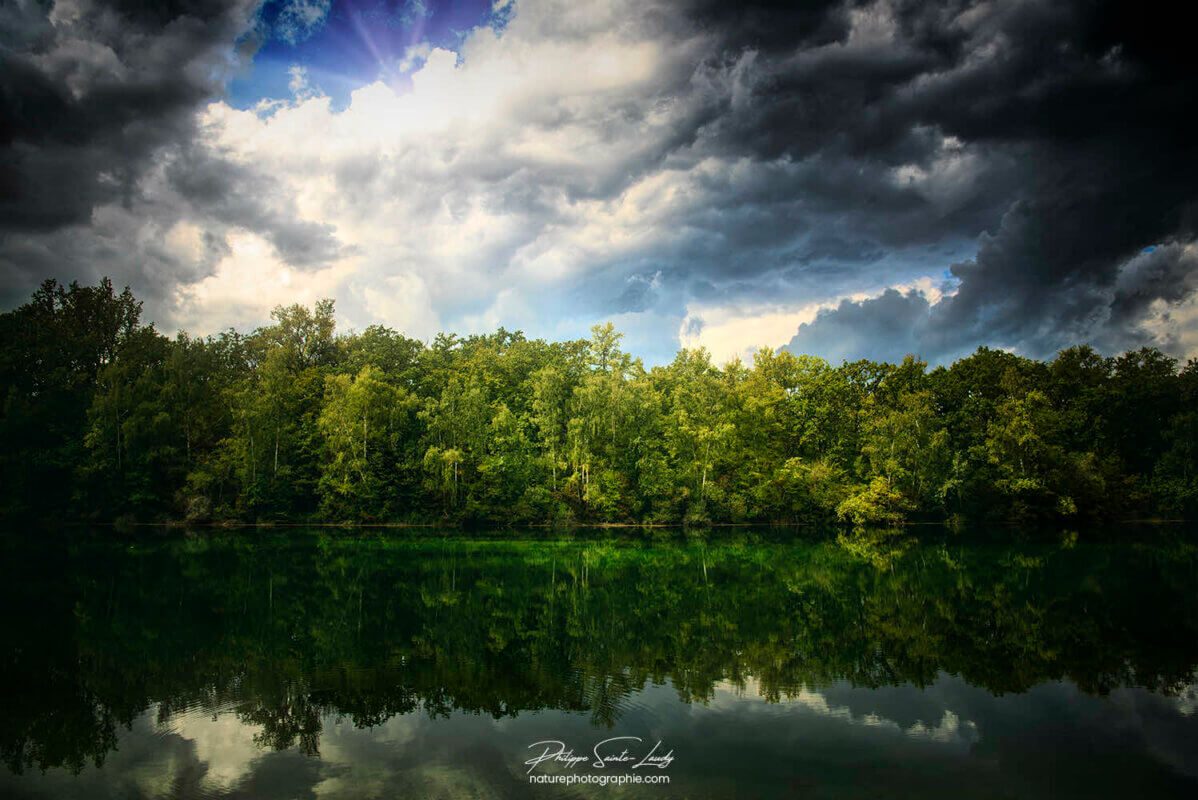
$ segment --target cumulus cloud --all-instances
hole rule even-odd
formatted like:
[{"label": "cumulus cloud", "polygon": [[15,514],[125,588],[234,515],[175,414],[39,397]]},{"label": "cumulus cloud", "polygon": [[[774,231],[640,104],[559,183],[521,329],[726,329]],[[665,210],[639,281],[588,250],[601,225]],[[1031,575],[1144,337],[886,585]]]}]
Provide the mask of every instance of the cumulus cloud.
[{"label": "cumulus cloud", "polygon": [[[390,82],[391,64],[339,109],[295,68],[291,98],[241,110],[220,97],[221,77],[253,44],[253,9],[186,3],[151,14],[81,1],[47,13],[27,3],[3,13],[5,120],[1,168],[6,208],[0,263],[10,303],[44,275],[112,274],[148,296],[155,316],[203,330],[227,307],[262,321],[278,297],[336,296],[343,321],[359,325],[379,321],[420,333],[501,324],[539,335],[580,335],[596,321],[615,317],[652,360],[665,360],[678,344],[707,346],[722,358],[744,357],[760,344],[804,349],[835,359],[919,352],[936,361],[988,342],[1038,355],[1079,340],[1110,348],[1154,342],[1180,353],[1190,345],[1197,154],[1184,125],[1196,98],[1181,33],[1151,27],[1113,4],[953,2],[746,3],[523,0],[499,5],[451,50],[416,41],[406,49],[403,83]],[[319,27],[328,4],[305,0],[279,16]],[[435,2],[411,11],[436,15]]]},{"label": "cumulus cloud", "polygon": [[878,296],[856,301],[845,299],[833,308],[819,311],[812,322],[802,324],[787,346],[793,352],[818,354],[834,362],[866,358],[893,360],[907,353],[921,352],[931,307],[925,295],[917,290],[901,293],[893,289],[887,289]]},{"label": "cumulus cloud", "polygon": [[[810,322],[804,322],[786,346],[792,352],[817,352],[833,360],[863,357],[894,361],[910,353],[935,362],[946,362],[969,352],[981,342],[1044,358],[1081,341],[1111,353],[1146,345],[1184,356],[1198,353],[1198,244],[1173,242],[1148,248],[1116,267],[1112,275],[1099,280],[1088,274],[1056,286],[1049,279],[1028,286],[1011,274],[995,279],[986,270],[1014,269],[1034,258],[1024,251],[1015,257],[999,248],[993,252],[986,242],[977,261],[954,266],[959,283],[947,283],[942,287],[909,287],[905,291],[888,289],[877,296],[844,299],[836,306],[820,310]],[[978,285],[982,279],[993,280],[988,297]],[[987,266],[984,259],[1002,259]]]}]

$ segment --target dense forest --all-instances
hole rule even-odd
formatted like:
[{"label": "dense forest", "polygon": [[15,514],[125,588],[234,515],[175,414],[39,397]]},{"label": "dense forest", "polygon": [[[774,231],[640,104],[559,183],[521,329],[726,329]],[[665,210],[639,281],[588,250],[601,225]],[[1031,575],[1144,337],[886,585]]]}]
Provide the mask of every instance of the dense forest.
[{"label": "dense forest", "polygon": [[381,326],[337,334],[332,301],[275,309],[273,323],[246,335],[230,330],[213,337],[167,336],[140,321],[141,303],[106,280],[94,287],[45,282],[28,303],[0,317],[0,512],[7,516],[84,519],[506,523],[827,522],[880,525],[915,520],[1058,520],[1193,515],[1198,506],[1198,361],[1184,366],[1153,348],[1109,358],[1080,345],[1045,363],[989,348],[935,370],[910,355],[899,364],[857,361],[834,366],[820,358],[762,349],[749,365],[736,361],[718,368],[704,350],[680,350],[671,364],[649,369],[624,350],[612,325],[594,327],[592,339],[551,343],[504,330],[477,336],[439,335],[428,345]]}]

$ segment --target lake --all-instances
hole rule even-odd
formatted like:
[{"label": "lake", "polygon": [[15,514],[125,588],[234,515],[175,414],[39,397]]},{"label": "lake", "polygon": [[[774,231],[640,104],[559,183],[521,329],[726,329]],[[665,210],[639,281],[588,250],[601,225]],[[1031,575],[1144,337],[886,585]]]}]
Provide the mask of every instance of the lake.
[{"label": "lake", "polygon": [[0,796],[8,798],[470,798],[548,796],[732,798],[761,797],[1198,797],[1198,547],[1190,536],[1141,528],[1092,536],[1069,533],[975,536],[816,533],[741,529],[686,535],[676,531],[466,535],[397,530],[273,529],[192,532],[149,528],[136,530],[10,531],[0,537],[0,594],[7,609],[0,672]]}]

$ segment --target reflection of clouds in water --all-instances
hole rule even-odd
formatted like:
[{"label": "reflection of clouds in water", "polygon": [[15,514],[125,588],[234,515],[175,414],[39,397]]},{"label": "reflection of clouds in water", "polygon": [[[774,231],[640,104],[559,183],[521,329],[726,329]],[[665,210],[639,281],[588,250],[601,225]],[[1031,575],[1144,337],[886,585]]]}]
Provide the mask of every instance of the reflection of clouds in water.
[{"label": "reflection of clouds in water", "polygon": [[195,709],[174,716],[159,729],[160,733],[173,733],[192,743],[197,760],[206,766],[203,782],[206,787],[232,789],[251,772],[254,762],[265,753],[254,741],[254,737],[261,733],[262,727],[244,723],[233,712]]},{"label": "reflection of clouds in water", "polygon": [[1110,692],[1110,703],[1123,711],[1127,727],[1136,731],[1143,741],[1146,748],[1160,761],[1169,765],[1182,775],[1198,778],[1198,721],[1195,715],[1198,710],[1198,681],[1179,687],[1176,695],[1168,696],[1145,693],[1137,690],[1121,689]]},{"label": "reflection of clouds in water", "polygon": [[[996,695],[944,674],[927,688],[910,685],[872,689],[840,683],[783,693],[778,702],[764,702],[758,680],[719,683],[706,704],[681,704],[673,686],[650,686],[625,705],[616,730],[593,727],[586,712],[541,711],[498,720],[464,711],[433,719],[421,711],[397,716],[371,728],[356,728],[350,717],[323,716],[319,757],[304,756],[298,748],[277,752],[253,743],[259,728],[224,710],[184,712],[159,725],[153,707],[136,719],[101,770],[88,769],[77,779],[62,769],[18,779],[16,794],[33,798],[319,798],[323,800],[358,798],[519,796],[528,787],[523,765],[528,742],[557,737],[582,751],[608,735],[627,734],[662,740],[678,753],[670,773],[680,794],[701,786],[708,797],[738,796],[734,776],[749,769],[763,789],[781,796],[799,779],[828,790],[885,792],[906,780],[935,797],[963,781],[996,786],[1014,797],[1057,797],[1061,786],[1105,789],[1091,795],[1104,796],[1126,785],[1179,787],[1198,774],[1198,716],[1193,713],[1196,684],[1179,696],[1154,695],[1139,689],[1114,690],[1107,698],[1084,694],[1067,681],[1042,684],[1028,692]],[[0,774],[0,796],[8,796],[13,779]],[[610,787],[579,795],[612,796]]]},{"label": "reflection of clouds in water", "polygon": [[[906,727],[876,712],[856,713],[846,705],[830,703],[824,693],[811,689],[804,685],[798,691],[782,693],[777,706],[800,707],[819,715],[853,725],[904,734],[914,740],[924,739],[936,743],[953,745],[964,750],[980,740],[978,725],[972,720],[962,721],[957,713],[945,707],[935,725],[919,719]],[[757,703],[757,699],[765,695],[757,679],[750,677],[739,684],[728,681],[718,683],[707,707],[715,710],[732,711],[738,706],[769,708],[770,706]]]},{"label": "reflection of clouds in water", "polygon": [[906,730],[907,735],[917,738],[924,737],[937,742],[949,742],[960,741],[966,744],[971,744],[979,739],[977,725],[971,719],[961,723],[959,717],[954,712],[946,709],[942,718],[936,726],[930,727],[920,721]]},{"label": "reflection of clouds in water", "polygon": [[419,730],[426,721],[419,713],[395,716],[374,728],[357,729],[348,721],[340,720],[333,724],[326,723],[320,742],[321,760],[327,768],[322,770],[322,779],[313,789],[317,797],[328,798],[382,796],[395,770],[395,761],[417,738]]},{"label": "reflection of clouds in water", "polygon": [[[156,709],[152,709],[133,721],[128,739],[134,737],[150,744],[145,752],[136,746],[130,747],[128,767],[123,770],[125,780],[136,786],[140,797],[159,797],[166,793],[172,785],[178,783],[178,777],[192,769],[195,762],[195,753],[182,742],[170,742],[163,740],[153,721],[157,715]],[[105,761],[108,769],[98,771],[97,779],[102,782],[109,778],[114,770],[120,768],[120,762],[113,764],[111,758]]]},{"label": "reflection of clouds in water", "polygon": [[[449,720],[431,720],[420,712],[395,716],[378,726],[357,729],[346,717],[324,716],[319,758],[302,757],[294,748],[280,753],[255,743],[262,726],[244,723],[232,710],[195,709],[177,714],[157,725],[158,710],[152,707],[140,716],[110,764],[114,769],[97,771],[95,776],[102,784],[131,782],[137,787],[136,798],[259,796],[260,791],[277,789],[277,769],[267,768],[271,760],[286,759],[291,766],[283,767],[301,794],[329,800],[400,796],[488,798],[498,793],[486,775],[469,768],[455,751],[472,740],[494,744],[495,721],[482,717],[455,714]],[[120,755],[136,754],[131,764],[123,764]],[[295,758],[301,759],[308,770],[296,770]]]}]

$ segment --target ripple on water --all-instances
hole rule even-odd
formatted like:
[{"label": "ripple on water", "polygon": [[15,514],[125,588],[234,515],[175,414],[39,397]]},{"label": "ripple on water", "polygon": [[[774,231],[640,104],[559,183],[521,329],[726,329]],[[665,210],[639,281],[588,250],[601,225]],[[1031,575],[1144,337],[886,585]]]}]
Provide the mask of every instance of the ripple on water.
[{"label": "ripple on water", "polygon": [[252,773],[257,763],[268,751],[263,748],[260,741],[262,726],[244,721],[237,712],[239,703],[236,697],[226,696],[218,699],[196,702],[179,709],[173,709],[164,719],[159,708],[150,712],[155,720],[154,735],[163,740],[174,740],[182,747],[164,747],[163,752],[190,751],[193,764],[178,764],[170,796],[181,798],[203,798],[223,796],[235,788]]}]

